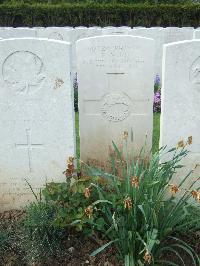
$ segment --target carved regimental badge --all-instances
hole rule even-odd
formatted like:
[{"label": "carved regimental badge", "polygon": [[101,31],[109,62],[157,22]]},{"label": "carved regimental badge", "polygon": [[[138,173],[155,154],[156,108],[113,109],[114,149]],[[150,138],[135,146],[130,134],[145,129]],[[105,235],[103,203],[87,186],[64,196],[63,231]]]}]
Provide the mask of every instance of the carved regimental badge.
[{"label": "carved regimental badge", "polygon": [[119,122],[122,121],[128,117],[130,110],[130,103],[129,99],[126,95],[120,94],[108,94],[102,99],[101,106],[101,113],[104,118],[109,121],[115,122]]}]

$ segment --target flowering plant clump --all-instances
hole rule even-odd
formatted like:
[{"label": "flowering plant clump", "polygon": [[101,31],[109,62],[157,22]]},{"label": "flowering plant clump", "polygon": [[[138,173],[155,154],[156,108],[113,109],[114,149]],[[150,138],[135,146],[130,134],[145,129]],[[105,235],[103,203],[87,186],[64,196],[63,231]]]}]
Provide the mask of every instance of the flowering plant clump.
[{"label": "flowering plant clump", "polygon": [[154,100],[153,109],[154,113],[158,113],[161,112],[161,92],[159,89],[158,91],[154,93]]},{"label": "flowering plant clump", "polygon": [[[97,212],[99,204],[108,203],[108,201],[99,201],[95,190],[91,184],[97,184],[101,183],[101,178],[97,176],[92,176],[84,175],[80,172],[78,172],[75,166],[75,158],[71,155],[66,162],[66,169],[63,173],[66,177],[66,182],[58,183],[51,182],[46,184],[45,188],[42,190],[42,194],[46,203],[51,204],[55,207],[55,216],[52,223],[59,228],[64,229],[72,227],[77,231],[82,232],[84,236],[92,235],[94,231],[100,230],[100,228],[104,226],[104,221],[101,217],[101,213]],[[84,162],[79,162],[82,164]]]},{"label": "flowering plant clump", "polygon": [[154,86],[154,98],[153,109],[154,113],[159,113],[161,110],[161,88],[160,79],[159,75],[156,75]]},{"label": "flowering plant clump", "polygon": [[74,108],[75,112],[78,112],[78,87],[77,72],[76,74],[73,81],[74,95]]},{"label": "flowering plant clump", "polygon": [[[89,167],[88,175],[95,177],[99,176],[107,181],[106,188],[103,184],[97,183],[91,183],[89,187],[92,192],[96,194],[95,202],[101,203],[95,211],[95,217],[93,210],[94,203],[91,201],[85,210],[85,214],[92,223],[97,224],[96,218],[100,213],[104,226],[97,228],[108,242],[91,254],[93,256],[103,251],[110,245],[115,245],[116,250],[126,266],[155,265],[175,265],[165,258],[166,253],[173,253],[181,263],[183,261],[181,252],[185,252],[192,260],[194,265],[200,265],[200,261],[197,254],[188,244],[174,234],[177,233],[190,233],[190,230],[195,230],[197,223],[200,229],[200,217],[199,213],[200,203],[200,191],[194,187],[199,178],[196,179],[191,186],[186,189],[184,185],[190,177],[190,174],[181,177],[181,183],[172,182],[173,175],[183,167],[180,162],[189,153],[186,149],[186,145],[192,145],[192,136],[189,136],[187,141],[183,141],[185,145],[180,145],[168,151],[164,148],[148,158],[144,147],[138,156],[134,157],[125,149],[120,149],[113,143],[115,154],[111,153],[112,172],[109,173],[94,167]],[[127,147],[127,142],[128,134],[126,133],[122,141],[122,146]],[[172,155],[168,161],[161,163],[162,159],[169,153]],[[191,216],[190,210],[195,207],[196,216]],[[90,193],[87,188],[85,194],[86,199]]]},{"label": "flowering plant clump", "polygon": [[155,92],[160,89],[161,83],[161,81],[159,75],[157,74],[154,81],[154,92]]}]

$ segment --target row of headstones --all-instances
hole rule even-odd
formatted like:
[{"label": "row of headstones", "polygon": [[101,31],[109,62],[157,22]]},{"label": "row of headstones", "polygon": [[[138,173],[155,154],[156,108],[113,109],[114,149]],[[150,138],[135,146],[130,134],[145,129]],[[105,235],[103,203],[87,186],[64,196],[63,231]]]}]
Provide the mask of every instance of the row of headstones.
[{"label": "row of headstones", "polygon": [[[10,209],[26,205],[29,200],[33,199],[31,192],[26,184],[25,179],[37,190],[48,181],[64,181],[66,177],[62,173],[66,167],[68,157],[75,155],[75,135],[73,99],[73,92],[70,71],[71,48],[69,43],[59,41],[35,38],[33,39],[20,39],[0,40],[0,47],[0,140],[0,210]],[[155,48],[155,41],[147,38],[130,36],[101,36],[87,39],[77,41],[77,63],[79,91],[80,138],[81,144],[81,160],[101,166],[105,166],[112,148],[112,140],[121,147],[122,132],[128,132],[130,138],[127,147],[131,147],[136,155],[146,141],[146,149],[150,151],[152,143],[153,112],[152,108],[154,84],[154,73],[153,69]],[[186,162],[188,169],[200,162],[200,140],[199,136],[200,122],[199,108],[200,104],[200,39],[165,45],[164,51],[163,68],[162,108],[161,131],[161,145],[175,146],[180,139],[187,140],[188,135],[193,137],[193,143],[190,147],[191,153]],[[194,175],[199,173],[198,167],[196,167]]]},{"label": "row of headstones", "polygon": [[150,28],[140,27],[131,28],[129,27],[124,26],[120,27],[103,27],[105,28],[97,27],[78,27],[74,28],[70,27],[49,27],[45,28],[41,27],[29,28],[0,28],[0,38],[6,39],[9,38],[13,38],[32,37],[53,39],[65,41],[72,43],[72,71],[74,78],[77,71],[76,66],[76,60],[75,45],[76,41],[80,39],[85,38],[103,35],[125,35],[140,36],[154,39],[156,43],[156,51],[154,61],[154,76],[158,75],[161,79],[162,69],[162,63],[163,45],[169,43],[186,40],[190,40],[194,38],[200,38],[200,28],[195,29],[191,27],[184,27],[180,28],[176,27],[167,27],[169,28],[155,27]]}]

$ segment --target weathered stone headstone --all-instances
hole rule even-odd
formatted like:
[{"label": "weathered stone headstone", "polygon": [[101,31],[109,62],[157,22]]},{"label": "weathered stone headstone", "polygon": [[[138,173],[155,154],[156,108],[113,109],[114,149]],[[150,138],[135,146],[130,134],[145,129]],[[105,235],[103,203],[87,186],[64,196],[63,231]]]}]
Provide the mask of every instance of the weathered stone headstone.
[{"label": "weathered stone headstone", "polygon": [[64,181],[65,177],[62,173],[66,166],[66,160],[69,156],[73,156],[75,152],[73,97],[71,86],[70,73],[70,48],[69,44],[64,42],[40,39],[29,38],[27,39],[20,39],[4,40],[0,41],[0,63],[1,67],[0,82],[0,137],[1,141],[0,146],[0,211],[13,208],[17,208],[25,205],[34,198],[24,179],[26,179],[36,191],[49,181]]},{"label": "weathered stone headstone", "polygon": [[[168,148],[177,147],[177,143],[182,140],[186,144],[188,137],[192,136],[192,140],[193,144],[186,147],[190,150],[190,154],[182,163],[186,165],[186,168],[180,170],[175,177],[176,181],[181,181],[189,170],[194,169],[196,165],[200,164],[200,139],[199,135],[200,129],[200,59],[199,51],[200,49],[200,40],[192,40],[190,41],[184,41],[166,45],[164,49],[163,66],[162,104],[161,121],[161,131],[160,146],[168,145]],[[191,181],[198,177],[200,172],[200,167],[197,167],[194,171],[193,179]]]},{"label": "weathered stone headstone", "polygon": [[80,135],[81,147],[81,159],[88,162],[95,162],[95,164],[102,165],[106,162],[109,156],[109,146],[112,146],[112,140],[118,144],[123,131],[128,131],[133,140],[135,156],[145,143],[146,134],[147,136],[147,149],[150,149],[152,137],[152,109],[153,87],[153,69],[154,47],[154,41],[150,39],[130,36],[119,36],[113,35],[111,36],[102,36],[85,39],[77,42],[77,61],[79,92]]}]

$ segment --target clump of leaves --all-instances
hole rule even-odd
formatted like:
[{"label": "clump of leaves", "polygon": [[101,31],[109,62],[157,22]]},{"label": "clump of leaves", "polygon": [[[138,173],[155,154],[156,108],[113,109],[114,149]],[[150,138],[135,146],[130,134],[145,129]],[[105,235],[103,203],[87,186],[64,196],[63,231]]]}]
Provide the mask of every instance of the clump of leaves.
[{"label": "clump of leaves", "polygon": [[[48,183],[42,193],[46,202],[49,204],[53,205],[56,210],[56,214],[54,222],[57,227],[62,228],[68,228],[72,227],[76,229],[76,231],[82,232],[86,236],[92,235],[94,231],[99,229],[99,227],[104,226],[104,221],[97,212],[97,214],[94,219],[94,216],[89,218],[86,212],[87,206],[94,202],[97,196],[94,190],[92,191],[90,187],[90,183],[96,183],[100,182],[99,177],[82,176],[72,179],[67,175],[67,181],[62,183]],[[95,219],[96,223],[93,223]]]},{"label": "clump of leaves", "polygon": [[[93,219],[99,212],[104,222],[104,226],[99,228],[108,242],[92,253],[93,256],[103,251],[112,244],[114,244],[119,254],[124,260],[126,266],[141,265],[147,264],[151,265],[185,265],[181,254],[184,253],[189,257],[194,265],[200,265],[200,261],[198,256],[188,244],[175,235],[176,232],[183,233],[188,233],[195,228],[197,224],[200,225],[200,216],[198,211],[195,219],[190,217],[190,212],[191,206],[196,209],[200,207],[198,202],[193,199],[191,203],[189,199],[194,196],[194,191],[199,192],[192,189],[196,181],[186,190],[181,190],[181,188],[189,177],[190,173],[182,179],[181,184],[172,184],[172,178],[177,169],[181,168],[180,162],[188,153],[185,147],[174,148],[169,151],[164,148],[147,160],[143,149],[138,157],[134,158],[123,152],[113,143],[116,156],[111,158],[113,172],[108,173],[99,169],[90,167],[88,173],[94,177],[100,176],[107,181],[106,189],[104,185],[92,183],[90,185],[91,189],[98,196],[99,204],[98,209],[94,209],[94,204],[90,203],[87,210],[88,218]],[[170,253],[177,257],[179,264],[177,264],[165,258],[165,252]],[[165,158],[166,154],[172,154],[171,159],[161,164],[163,156]]]}]

